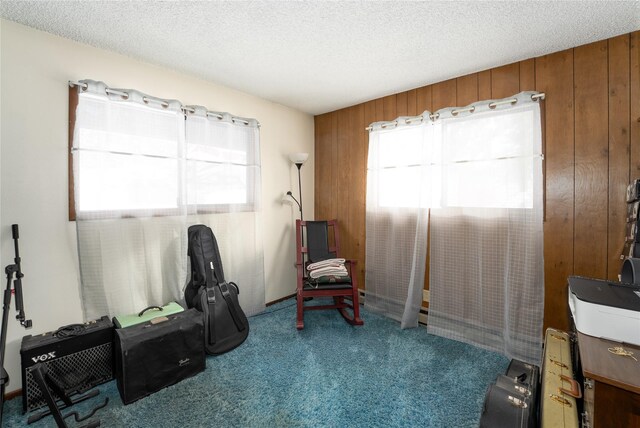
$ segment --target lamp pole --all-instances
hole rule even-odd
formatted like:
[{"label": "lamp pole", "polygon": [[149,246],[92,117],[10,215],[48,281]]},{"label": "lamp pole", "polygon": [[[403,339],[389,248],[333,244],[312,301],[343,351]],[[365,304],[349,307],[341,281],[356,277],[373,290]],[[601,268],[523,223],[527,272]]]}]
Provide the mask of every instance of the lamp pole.
[{"label": "lamp pole", "polygon": [[[296,200],[299,207],[300,215],[300,220],[303,221],[303,211],[302,198],[301,175],[301,168],[308,158],[309,154],[307,153],[291,153],[289,156],[290,161],[297,166],[298,174],[299,200],[300,201]],[[304,234],[301,234],[302,241],[301,245],[304,245]],[[295,199],[291,193],[292,192],[288,192],[288,195],[292,197],[295,201]]]},{"label": "lamp pole", "polygon": [[301,181],[301,168],[303,164],[302,162],[294,164],[296,165],[298,170],[299,188],[299,202],[300,218],[302,222],[303,220],[303,209],[302,202]]},{"label": "lamp pole", "polygon": [[[307,153],[293,153],[289,155],[290,161],[296,165],[298,172],[299,202],[293,196],[290,191],[287,194],[298,204],[300,213],[300,221],[303,221],[302,189],[301,184],[301,168],[302,166],[308,158],[309,154]],[[301,240],[300,245],[304,247],[304,228],[302,228],[300,236]],[[313,298],[308,297],[304,300],[309,300]],[[306,277],[305,272],[302,276]]]}]

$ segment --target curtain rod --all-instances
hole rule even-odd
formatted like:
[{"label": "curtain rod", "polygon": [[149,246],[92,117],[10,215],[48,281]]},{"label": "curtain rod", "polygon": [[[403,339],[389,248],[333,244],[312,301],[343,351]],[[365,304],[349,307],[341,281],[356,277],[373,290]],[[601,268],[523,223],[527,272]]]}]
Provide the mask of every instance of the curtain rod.
[{"label": "curtain rod", "polygon": [[[127,99],[130,95],[126,92],[115,90],[107,87],[104,91],[108,94],[117,95]],[[143,95],[143,99],[144,103],[157,102],[164,108],[169,107],[169,102],[165,100],[161,100],[151,99]],[[88,85],[85,83],[70,80],[68,83],[70,87],[78,86],[84,89],[88,89]],[[250,122],[243,118],[231,116],[231,119],[233,123],[239,122],[245,125],[249,125]],[[221,120],[224,116],[218,112],[206,111],[206,117],[215,117]],[[181,105],[180,109],[185,113],[195,113],[195,108]],[[261,124],[256,120],[258,128]]]},{"label": "curtain rod", "polygon": [[[489,108],[493,109],[500,105],[517,103],[517,99],[515,98],[494,102],[488,104]],[[473,113],[475,110],[475,106],[468,107],[452,110],[451,113],[454,117],[463,112],[469,112]],[[416,121],[422,122],[425,118],[421,116],[415,116],[404,119],[404,124],[410,124]],[[546,93],[531,94],[531,100],[536,101],[541,99],[544,100]],[[398,121],[394,120],[381,125],[382,129],[398,125]],[[439,118],[440,114],[436,112],[429,115],[429,119],[433,121]],[[373,129],[370,125],[364,129],[368,131]]]}]

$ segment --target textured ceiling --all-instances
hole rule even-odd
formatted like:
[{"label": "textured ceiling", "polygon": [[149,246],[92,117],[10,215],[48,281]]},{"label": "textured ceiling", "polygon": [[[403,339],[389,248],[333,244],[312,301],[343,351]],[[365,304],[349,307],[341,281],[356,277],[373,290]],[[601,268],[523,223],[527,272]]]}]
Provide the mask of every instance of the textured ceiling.
[{"label": "textured ceiling", "polygon": [[190,74],[313,114],[327,112],[368,100],[500,65],[557,51],[640,29],[640,3],[636,1],[505,1],[345,2],[303,1],[198,2],[184,1],[13,1],[1,0],[0,15],[4,18],[64,37]]}]

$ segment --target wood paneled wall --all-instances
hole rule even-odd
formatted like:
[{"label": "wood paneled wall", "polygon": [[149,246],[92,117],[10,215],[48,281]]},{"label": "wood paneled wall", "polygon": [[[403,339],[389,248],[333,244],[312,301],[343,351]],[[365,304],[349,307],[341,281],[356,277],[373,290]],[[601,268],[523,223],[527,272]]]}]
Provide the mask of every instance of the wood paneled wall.
[{"label": "wood paneled wall", "polygon": [[625,189],[630,180],[640,177],[640,31],[630,34],[476,73],[385,97],[315,117],[315,218],[338,218],[340,222],[344,256],[359,260],[359,283],[364,286],[366,173],[368,135],[365,129],[370,123],[452,106],[464,106],[477,100],[504,98],[524,90],[534,90],[547,93],[543,108],[543,126],[545,199],[544,241],[545,285],[545,326],[568,329],[567,278],[571,274],[616,279],[621,265],[619,257],[622,250],[625,228]]}]

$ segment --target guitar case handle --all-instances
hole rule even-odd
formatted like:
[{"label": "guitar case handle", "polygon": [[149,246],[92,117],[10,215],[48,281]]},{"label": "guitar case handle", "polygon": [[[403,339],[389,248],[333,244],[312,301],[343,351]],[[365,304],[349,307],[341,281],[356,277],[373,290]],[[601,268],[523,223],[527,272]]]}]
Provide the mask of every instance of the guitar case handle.
[{"label": "guitar case handle", "polygon": [[149,310],[155,309],[161,311],[163,311],[163,308],[159,306],[149,306],[138,313],[138,317],[142,317],[145,312]]},{"label": "guitar case handle", "polygon": [[582,394],[580,386],[578,382],[570,377],[565,375],[560,375],[561,379],[570,383],[571,387],[570,390],[563,388],[559,388],[560,392],[568,395],[577,399],[582,398]]}]

